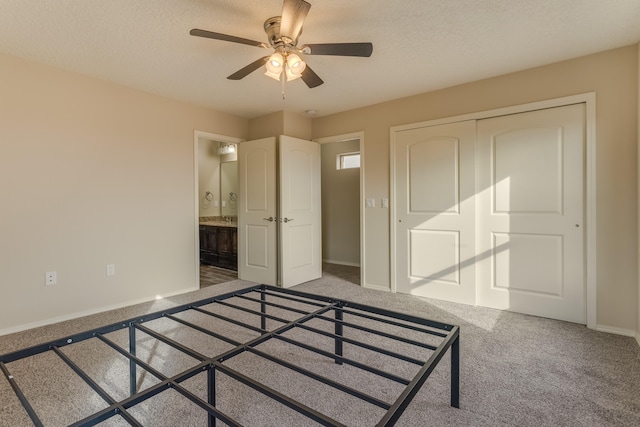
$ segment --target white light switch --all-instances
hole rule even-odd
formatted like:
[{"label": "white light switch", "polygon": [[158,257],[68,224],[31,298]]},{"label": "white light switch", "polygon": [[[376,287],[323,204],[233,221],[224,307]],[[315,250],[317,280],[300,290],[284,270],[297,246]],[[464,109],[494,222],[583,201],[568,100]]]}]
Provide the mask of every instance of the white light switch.
[{"label": "white light switch", "polygon": [[387,198],[382,198],[381,203],[381,207],[384,208],[388,208],[389,206],[389,199]]},{"label": "white light switch", "polygon": [[106,274],[107,276],[111,276],[115,275],[115,265],[113,264],[108,264],[106,267]]},{"label": "white light switch", "polygon": [[220,201],[216,200],[214,202],[214,207],[219,207],[219,202]]},{"label": "white light switch", "polygon": [[366,198],[366,208],[375,208],[375,198]]},{"label": "white light switch", "polygon": [[226,207],[226,202],[227,201],[223,200],[222,200],[221,204],[222,202],[222,207]]}]

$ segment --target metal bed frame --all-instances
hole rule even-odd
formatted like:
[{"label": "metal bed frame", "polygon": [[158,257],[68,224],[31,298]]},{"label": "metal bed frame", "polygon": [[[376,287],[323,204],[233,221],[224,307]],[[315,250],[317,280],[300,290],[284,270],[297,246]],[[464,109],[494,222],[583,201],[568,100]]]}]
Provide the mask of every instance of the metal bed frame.
[{"label": "metal bed frame", "polygon": [[[13,362],[50,351],[58,356],[106,402],[107,407],[71,425],[78,426],[92,426],[114,417],[120,417],[132,426],[142,426],[141,422],[128,412],[130,408],[172,388],[207,412],[208,426],[215,426],[217,419],[230,426],[242,426],[239,422],[216,407],[216,375],[221,373],[322,425],[341,426],[340,422],[306,405],[227,366],[225,362],[246,351],[387,411],[376,426],[393,426],[447,351],[451,348],[450,388],[450,405],[459,409],[459,327],[348,301],[264,285],[257,285],[244,289],[159,311],[0,356],[0,368],[34,425],[44,425],[19,385],[20,379],[13,376],[8,365]],[[347,365],[387,379],[405,386],[394,402],[386,402],[258,349],[259,345],[271,340],[283,341],[333,360],[338,365]],[[90,339],[100,340],[128,359],[130,396],[118,402],[60,349]],[[140,331],[199,361],[194,366],[176,375],[168,376],[136,356],[136,331]],[[213,356],[204,355],[148,327],[145,323],[161,318],[165,318],[231,345],[232,349]],[[364,364],[342,353],[344,343],[419,366],[419,370],[413,378],[406,379],[372,366]],[[190,309],[259,333],[257,337],[246,342],[241,342],[175,316]],[[419,359],[360,340],[345,336],[345,331],[355,332],[356,337],[367,334],[400,343],[418,348],[424,358]],[[333,351],[327,351],[288,337],[284,333],[295,329],[325,337],[335,344]],[[200,398],[180,384],[184,381],[204,371],[207,375],[207,400]],[[213,304],[242,312],[255,318],[253,324],[238,320],[201,308]],[[139,392],[135,380],[141,369],[156,377],[159,382]],[[104,335],[123,329],[128,329],[128,351]],[[421,340],[403,338],[403,331],[424,336],[427,341],[440,341],[437,345],[428,344]],[[313,318],[330,323],[329,331],[307,325]],[[287,320],[269,313],[286,311],[296,316],[294,320]],[[242,301],[260,305],[260,312],[237,304]],[[368,326],[344,320],[344,314],[364,321]],[[267,330],[267,320],[283,325]],[[306,305],[313,309],[305,310],[289,306]],[[274,301],[289,301],[288,306]],[[391,328],[399,332],[382,332]],[[377,330],[375,324],[381,325]]]}]

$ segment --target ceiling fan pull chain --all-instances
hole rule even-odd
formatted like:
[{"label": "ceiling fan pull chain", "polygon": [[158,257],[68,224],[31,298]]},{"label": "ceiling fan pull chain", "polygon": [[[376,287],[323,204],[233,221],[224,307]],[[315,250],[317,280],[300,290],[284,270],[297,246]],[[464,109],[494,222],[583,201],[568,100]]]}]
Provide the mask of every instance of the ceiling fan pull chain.
[{"label": "ceiling fan pull chain", "polygon": [[282,99],[285,100],[285,81],[284,74],[283,72],[281,76],[282,90]]}]

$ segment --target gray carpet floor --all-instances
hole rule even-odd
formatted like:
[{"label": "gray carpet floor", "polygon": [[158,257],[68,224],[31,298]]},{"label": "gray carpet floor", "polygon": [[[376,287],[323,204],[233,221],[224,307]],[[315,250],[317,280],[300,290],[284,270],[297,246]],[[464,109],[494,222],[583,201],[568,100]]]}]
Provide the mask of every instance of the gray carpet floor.
[{"label": "gray carpet floor", "polygon": [[[461,329],[461,409],[449,407],[449,358],[445,357],[415,397],[396,425],[405,426],[640,426],[640,348],[632,338],[592,331],[581,325],[496,310],[364,289],[326,271],[321,279],[296,286],[296,290],[343,299],[459,325]],[[7,365],[46,426],[68,425],[106,406],[87,386],[73,379],[69,369],[55,354],[48,353]],[[381,415],[380,410],[352,399],[257,357],[248,354],[230,361],[230,366],[350,426],[373,426]],[[0,337],[0,354],[177,305],[244,288],[252,283],[236,280],[178,296],[124,308]],[[315,424],[220,373],[217,379],[218,406],[247,426],[303,426]],[[63,348],[64,353],[82,368],[116,400],[126,399],[128,383],[128,361],[97,340],[93,339]],[[366,375],[295,347],[271,341],[260,349],[387,400],[399,393],[398,387],[373,375]],[[200,409],[174,390],[168,390],[132,409],[130,413],[146,426],[206,426],[206,418]],[[194,365],[194,360],[144,334],[138,341],[139,356],[167,375],[173,375]],[[202,352],[222,352],[229,346],[218,341],[203,341],[202,336],[188,333],[167,319],[153,321],[153,328]],[[0,375],[0,426],[25,426],[31,424],[4,377]],[[365,352],[345,346],[345,355],[357,353],[363,360],[399,374],[407,374],[412,368],[395,361],[372,359]],[[211,328],[222,328],[239,340],[252,338],[256,333],[210,320]],[[206,392],[204,375],[198,375],[184,383],[185,388],[200,397]],[[159,382],[153,376],[140,374],[136,380],[139,391]],[[127,333],[115,332],[108,337],[124,347]],[[128,425],[117,416],[99,425],[107,426]]]}]

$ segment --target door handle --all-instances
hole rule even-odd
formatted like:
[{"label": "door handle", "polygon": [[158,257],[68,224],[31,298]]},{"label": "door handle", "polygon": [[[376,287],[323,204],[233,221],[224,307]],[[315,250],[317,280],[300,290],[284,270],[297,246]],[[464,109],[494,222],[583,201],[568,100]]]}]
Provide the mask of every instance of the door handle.
[{"label": "door handle", "polygon": [[287,223],[288,222],[293,221],[293,219],[290,219],[285,217],[283,220],[283,222]]},{"label": "door handle", "polygon": [[272,216],[271,216],[267,218],[263,218],[263,220],[267,221],[272,222],[275,220],[277,220]]}]

